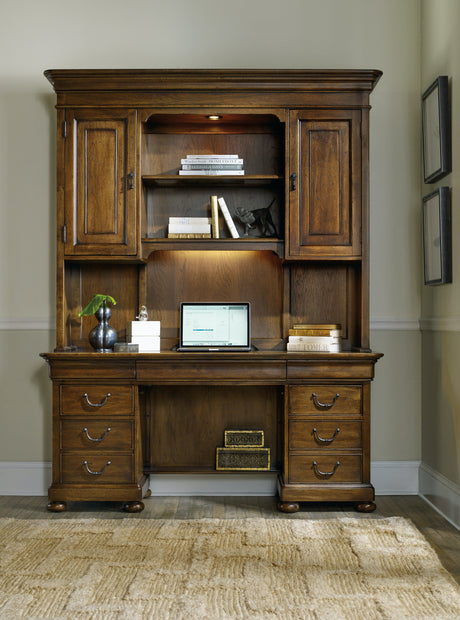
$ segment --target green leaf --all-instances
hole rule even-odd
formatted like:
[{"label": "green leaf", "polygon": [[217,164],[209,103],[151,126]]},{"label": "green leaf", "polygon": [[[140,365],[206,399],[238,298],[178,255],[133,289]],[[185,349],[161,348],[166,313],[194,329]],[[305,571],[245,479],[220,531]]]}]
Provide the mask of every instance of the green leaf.
[{"label": "green leaf", "polygon": [[103,294],[96,294],[92,299],[79,313],[78,317],[93,315],[103,304],[110,303],[116,305],[115,299],[109,295]]}]

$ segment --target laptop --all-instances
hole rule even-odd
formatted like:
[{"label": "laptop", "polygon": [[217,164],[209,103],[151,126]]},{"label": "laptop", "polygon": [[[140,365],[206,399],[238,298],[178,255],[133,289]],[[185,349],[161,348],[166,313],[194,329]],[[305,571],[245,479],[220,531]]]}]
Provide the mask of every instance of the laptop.
[{"label": "laptop", "polygon": [[189,351],[198,351],[213,352],[218,351],[243,352],[251,350],[250,333],[250,302],[233,302],[229,303],[213,302],[182,302],[180,308],[180,341],[177,350],[182,352]]}]

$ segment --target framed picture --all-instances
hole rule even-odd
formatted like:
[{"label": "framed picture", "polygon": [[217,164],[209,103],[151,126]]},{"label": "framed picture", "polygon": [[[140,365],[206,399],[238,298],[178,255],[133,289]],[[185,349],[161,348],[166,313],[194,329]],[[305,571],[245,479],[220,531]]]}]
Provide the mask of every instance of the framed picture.
[{"label": "framed picture", "polygon": [[439,76],[422,95],[422,113],[423,147],[424,183],[431,183],[451,172],[451,151],[450,118],[448,95],[448,76]]},{"label": "framed picture", "polygon": [[423,198],[423,237],[424,259],[424,283],[431,285],[448,283],[452,282],[451,222],[450,191],[448,187],[441,187]]}]

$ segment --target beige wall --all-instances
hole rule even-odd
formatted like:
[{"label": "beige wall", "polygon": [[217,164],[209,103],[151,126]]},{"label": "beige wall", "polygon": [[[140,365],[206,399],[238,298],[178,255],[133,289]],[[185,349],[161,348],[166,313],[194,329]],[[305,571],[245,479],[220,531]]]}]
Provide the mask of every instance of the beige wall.
[{"label": "beige wall", "polygon": [[54,96],[42,72],[48,68],[172,67],[331,68],[367,68],[383,70],[384,74],[371,98],[371,303],[373,347],[386,353],[377,366],[373,398],[373,460],[417,460],[421,457],[420,412],[420,335],[417,329],[420,306],[420,0],[233,0],[229,3],[212,0],[137,0],[129,5],[119,0],[81,0],[76,4],[54,0],[2,2],[5,6],[0,23],[0,261],[0,318],[1,402],[0,461],[50,461],[50,384],[39,352],[52,346],[53,332],[48,331],[54,312],[55,163]]},{"label": "beige wall", "polygon": [[431,186],[423,184],[422,191],[423,196],[440,186],[449,186],[452,192],[453,283],[436,287],[428,286],[423,287],[422,302],[422,324],[424,328],[422,339],[422,403],[423,444],[422,457],[424,463],[454,483],[460,484],[460,283],[459,277],[460,249],[458,242],[460,235],[460,221],[458,209],[458,200],[460,189],[460,113],[459,109],[460,93],[460,3],[456,0],[422,0],[422,89],[427,88],[438,75],[448,75],[451,94],[452,122],[452,140],[453,172]]}]

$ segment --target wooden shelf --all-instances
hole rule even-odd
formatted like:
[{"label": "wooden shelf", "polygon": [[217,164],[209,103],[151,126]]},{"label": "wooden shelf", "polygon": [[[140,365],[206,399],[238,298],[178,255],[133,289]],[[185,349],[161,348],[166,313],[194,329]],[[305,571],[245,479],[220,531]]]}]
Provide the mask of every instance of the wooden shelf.
[{"label": "wooden shelf", "polygon": [[284,241],[279,239],[270,238],[206,239],[180,239],[158,238],[144,238],[142,241],[142,258],[146,260],[152,252],[160,250],[179,250],[224,251],[228,250],[235,251],[248,251],[252,250],[261,251],[271,251],[282,258],[284,255]]},{"label": "wooden shelf", "polygon": [[245,175],[241,176],[229,175],[210,175],[212,176],[197,175],[183,176],[177,174],[173,175],[142,175],[142,181],[145,185],[154,186],[170,186],[175,187],[183,185],[237,185],[247,185],[254,186],[269,185],[284,180],[284,176],[276,175]]}]

